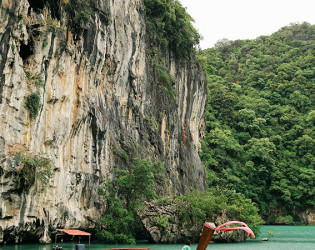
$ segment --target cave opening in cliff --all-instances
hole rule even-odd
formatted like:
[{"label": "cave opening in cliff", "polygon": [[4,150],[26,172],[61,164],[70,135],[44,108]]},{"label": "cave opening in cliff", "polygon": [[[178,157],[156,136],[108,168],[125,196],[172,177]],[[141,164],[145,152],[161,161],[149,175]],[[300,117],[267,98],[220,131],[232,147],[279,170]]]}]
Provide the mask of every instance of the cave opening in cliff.
[{"label": "cave opening in cliff", "polygon": [[29,44],[21,44],[19,54],[21,57],[24,63],[25,63],[26,60],[33,54],[34,50],[34,43],[31,39],[28,43]]},{"label": "cave opening in cliff", "polygon": [[43,11],[44,5],[44,0],[28,0],[30,5],[30,8],[34,9],[32,10],[38,13],[39,11],[40,13],[42,9]]},{"label": "cave opening in cliff", "polygon": [[30,5],[30,7],[29,12],[31,8],[37,13],[41,13],[45,6],[49,9],[53,18],[58,18],[56,19],[60,20],[60,1],[52,0],[28,0]]}]

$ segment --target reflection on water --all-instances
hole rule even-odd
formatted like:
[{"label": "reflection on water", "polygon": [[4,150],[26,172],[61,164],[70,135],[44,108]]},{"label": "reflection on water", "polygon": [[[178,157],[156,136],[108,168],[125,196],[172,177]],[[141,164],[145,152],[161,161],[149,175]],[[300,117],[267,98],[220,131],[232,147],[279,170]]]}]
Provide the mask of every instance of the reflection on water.
[{"label": "reflection on water", "polygon": [[[206,248],[218,250],[223,249],[239,250],[237,249],[273,250],[315,250],[315,226],[266,226],[262,228],[262,234],[256,239],[250,239],[243,243],[211,244]],[[98,242],[92,242],[90,250],[100,250],[105,248],[142,247],[149,247],[153,250],[181,250],[183,244],[174,244],[170,245],[160,244],[148,244],[140,243],[134,246],[126,245],[111,245]],[[14,245],[0,246],[0,250],[51,250],[53,245],[54,244],[49,244],[45,245],[41,244],[24,244],[20,245]],[[75,250],[75,243],[63,243],[63,250]],[[269,237],[267,233],[268,231],[272,231],[276,234],[272,237]],[[192,244],[191,249],[194,250],[197,248],[197,244]],[[269,241],[263,243],[262,238],[269,238]],[[86,250],[88,249],[88,242],[83,242],[86,246]]]}]

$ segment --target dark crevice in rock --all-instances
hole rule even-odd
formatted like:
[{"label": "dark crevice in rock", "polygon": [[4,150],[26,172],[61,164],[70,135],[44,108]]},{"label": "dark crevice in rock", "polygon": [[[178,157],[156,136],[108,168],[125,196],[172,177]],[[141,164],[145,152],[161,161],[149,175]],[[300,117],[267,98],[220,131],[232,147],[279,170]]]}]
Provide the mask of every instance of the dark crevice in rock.
[{"label": "dark crevice in rock", "polygon": [[33,25],[32,25],[29,27],[30,33],[32,36],[39,37],[41,35],[41,31],[40,29],[41,25],[39,24],[35,24]]},{"label": "dark crevice in rock", "polygon": [[6,216],[1,219],[5,220],[9,220],[13,218],[13,216]]},{"label": "dark crevice in rock", "polygon": [[23,61],[24,64],[28,58],[34,53],[34,43],[31,39],[28,43],[29,44],[21,44],[19,54]]},{"label": "dark crevice in rock", "polygon": [[5,81],[5,74],[3,74],[4,69],[5,67],[5,63],[7,60],[7,56],[9,48],[10,35],[11,31],[10,25],[12,25],[11,22],[11,20],[5,29],[6,30],[2,37],[2,38],[0,41],[0,53],[2,61],[1,59],[0,63],[0,105],[2,102],[2,96],[3,88]]},{"label": "dark crevice in rock", "polygon": [[24,219],[26,208],[26,194],[24,193],[22,197],[21,196],[22,200],[20,209],[20,213],[19,226],[22,227],[24,223]]},{"label": "dark crevice in rock", "polygon": [[31,8],[37,13],[41,13],[45,6],[50,10],[53,18],[58,18],[56,19],[60,20],[61,1],[51,0],[28,0]]},{"label": "dark crevice in rock", "polygon": [[96,110],[93,108],[92,107],[90,114],[91,120],[91,124],[90,126],[92,131],[93,143],[94,143],[93,147],[93,151],[95,159],[99,160],[101,156],[102,149],[104,145],[103,146],[103,141],[105,137],[106,133],[106,131],[103,131],[101,127],[99,127],[96,115]]},{"label": "dark crevice in rock", "polygon": [[44,6],[44,1],[42,0],[28,0],[31,8],[36,12],[41,12],[39,11],[43,10]]}]

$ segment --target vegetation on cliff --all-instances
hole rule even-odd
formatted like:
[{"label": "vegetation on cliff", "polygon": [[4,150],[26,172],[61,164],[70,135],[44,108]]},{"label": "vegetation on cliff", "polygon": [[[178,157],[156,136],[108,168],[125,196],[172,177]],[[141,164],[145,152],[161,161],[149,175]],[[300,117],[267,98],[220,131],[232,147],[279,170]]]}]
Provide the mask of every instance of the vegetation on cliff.
[{"label": "vegetation on cliff", "polygon": [[35,184],[39,191],[44,191],[48,186],[53,173],[53,164],[51,159],[44,153],[32,154],[16,153],[15,157],[22,162],[22,167],[20,171],[20,182],[24,190],[29,190],[32,185]]},{"label": "vegetation on cliff", "polygon": [[149,33],[150,39],[156,44],[156,49],[161,50],[170,49],[179,58],[185,58],[189,57],[194,47],[199,44],[200,36],[197,30],[193,27],[192,22],[194,21],[190,15],[186,11],[179,1],[175,0],[144,0],[145,7],[147,31]]},{"label": "vegetation on cliff", "polygon": [[179,1],[175,0],[158,0],[154,1],[150,0],[144,0],[145,13],[146,17],[146,26],[147,48],[146,50],[147,60],[153,70],[151,75],[152,81],[157,83],[157,98],[162,105],[166,108],[170,107],[174,103],[176,95],[174,77],[170,74],[168,57],[173,54],[177,60],[183,63],[190,59],[193,54],[195,54],[195,47],[199,44],[200,36],[198,32],[192,25],[193,19],[186,11]]},{"label": "vegetation on cliff", "polygon": [[315,116],[314,105],[315,53],[315,26],[307,23],[286,26],[270,36],[261,36],[255,40],[219,41],[214,48],[202,51],[199,56],[208,79],[209,101],[206,114],[207,125],[200,155],[207,169],[207,180],[209,186],[219,186],[235,190],[243,194],[258,204],[260,211],[267,223],[274,223],[278,221],[277,216],[293,216],[297,221],[296,213],[315,206],[314,196],[315,192],[314,148],[315,144],[314,133]]},{"label": "vegetation on cliff", "polygon": [[35,119],[37,116],[41,106],[40,101],[40,96],[39,92],[34,92],[30,94],[26,97],[26,105],[25,103],[26,108],[30,111],[30,117],[33,119]]},{"label": "vegetation on cliff", "polygon": [[164,185],[165,181],[164,173],[166,171],[160,162],[152,162],[151,160],[147,159],[134,158],[130,167],[128,170],[116,170],[116,178],[112,182],[108,180],[103,188],[99,188],[99,192],[106,198],[106,209],[101,220],[101,227],[97,232],[97,238],[110,242],[115,243],[121,242],[125,243],[134,244],[135,242],[137,232],[142,232],[141,223],[137,215],[137,210],[142,208],[144,205],[143,201],[149,201],[157,197],[156,191],[157,185]]}]

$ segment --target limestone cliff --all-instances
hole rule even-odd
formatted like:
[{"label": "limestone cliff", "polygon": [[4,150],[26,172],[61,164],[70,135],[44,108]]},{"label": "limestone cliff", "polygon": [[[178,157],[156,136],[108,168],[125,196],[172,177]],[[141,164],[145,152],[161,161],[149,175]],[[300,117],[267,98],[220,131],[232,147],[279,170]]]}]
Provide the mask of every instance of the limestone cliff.
[{"label": "limestone cliff", "polygon": [[[192,59],[184,65],[176,61],[170,50],[166,56],[168,68],[175,80],[176,96],[172,105],[165,105],[166,100],[159,98],[158,86],[151,74],[152,70],[147,62],[146,49],[146,30],[143,0],[91,0],[86,7],[83,0],[0,0],[1,7],[0,12],[0,243],[6,241],[23,241],[39,239],[43,242],[48,242],[52,231],[59,227],[88,228],[95,227],[103,209],[103,204],[96,189],[108,178],[114,178],[114,169],[127,167],[126,159],[121,156],[149,158],[161,161],[167,170],[168,185],[172,193],[179,194],[190,188],[205,189],[205,174],[198,155],[200,137],[203,133],[204,121],[204,111],[207,99],[205,78],[199,65]],[[21,163],[15,156],[17,152],[32,154],[45,152],[54,163],[53,175],[46,190],[40,192],[35,184],[26,189],[21,184]],[[27,98],[33,94],[39,96],[38,113],[32,114],[27,106]]]}]

